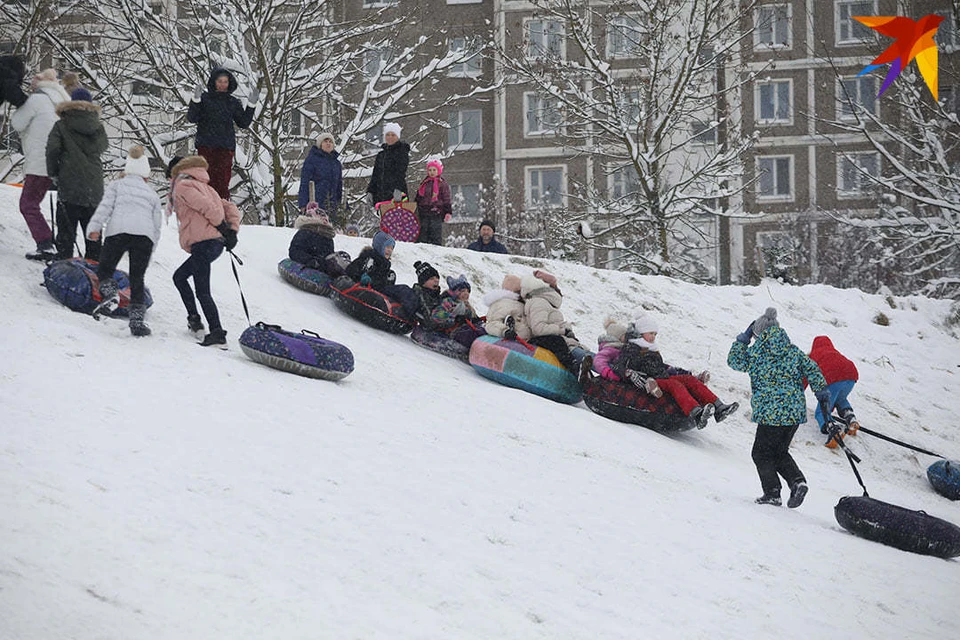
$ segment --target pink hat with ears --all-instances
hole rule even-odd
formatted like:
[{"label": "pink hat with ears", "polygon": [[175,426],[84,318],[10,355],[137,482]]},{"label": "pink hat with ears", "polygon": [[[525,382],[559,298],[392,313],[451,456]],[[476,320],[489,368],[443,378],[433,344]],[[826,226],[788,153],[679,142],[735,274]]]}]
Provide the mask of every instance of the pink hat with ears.
[{"label": "pink hat with ears", "polygon": [[437,168],[438,176],[442,175],[443,171],[443,166],[442,162],[438,159],[428,161],[426,165],[428,169],[432,166]]}]

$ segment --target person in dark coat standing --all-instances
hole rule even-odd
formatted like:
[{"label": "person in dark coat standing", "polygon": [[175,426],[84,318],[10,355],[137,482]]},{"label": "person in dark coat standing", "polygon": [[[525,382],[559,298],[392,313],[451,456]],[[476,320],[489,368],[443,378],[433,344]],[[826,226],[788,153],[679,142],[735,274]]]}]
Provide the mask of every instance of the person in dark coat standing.
[{"label": "person in dark coat standing", "polygon": [[235,126],[246,129],[252,123],[259,94],[255,87],[247,97],[247,105],[245,109],[240,100],[232,95],[239,85],[230,71],[220,68],[212,71],[205,92],[199,84],[188,109],[187,118],[188,122],[197,124],[196,147],[198,154],[206,159],[209,165],[210,186],[214,188],[223,200],[230,200],[229,187],[236,144]]},{"label": "person in dark coat standing", "polygon": [[427,177],[421,182],[416,195],[417,210],[421,225],[421,231],[417,241],[437,245],[442,245],[442,223],[450,220],[452,213],[451,191],[449,185],[442,177],[443,165],[440,160],[432,160],[427,163]]},{"label": "person in dark coat standing", "polygon": [[69,101],[60,103],[55,109],[60,118],[54,125],[47,140],[46,153],[47,172],[50,178],[58,180],[58,200],[62,203],[62,211],[58,218],[56,241],[58,259],[73,258],[77,224],[82,228],[85,239],[84,258],[99,262],[101,241],[87,239],[87,227],[104,194],[104,179],[102,155],[108,148],[107,135],[99,117],[100,107],[92,103],[90,92],[83,88],[75,88]]},{"label": "person in dark coat standing", "polygon": [[22,58],[18,56],[7,55],[0,57],[0,106],[5,101],[10,103],[14,108],[18,108],[24,104],[28,98],[22,87],[26,72],[25,64]]},{"label": "person in dark coat standing", "polygon": [[496,230],[494,222],[489,219],[484,219],[479,226],[479,235],[478,239],[469,245],[466,249],[482,252],[488,252],[504,254],[508,253],[508,249],[494,238]]},{"label": "person in dark coat standing", "polygon": [[339,210],[342,201],[343,193],[342,166],[335,148],[334,135],[326,132],[319,135],[315,145],[311,146],[302,167],[298,203],[300,210],[305,211],[310,199],[309,184],[314,182],[314,200],[330,219],[333,224],[339,224]]},{"label": "person in dark coat standing", "polygon": [[397,191],[403,194],[408,194],[406,178],[409,163],[410,145],[400,139],[401,127],[395,123],[388,123],[384,125],[384,142],[381,146],[381,151],[376,155],[373,171],[367,189],[367,202],[372,206],[377,203],[394,199]]}]

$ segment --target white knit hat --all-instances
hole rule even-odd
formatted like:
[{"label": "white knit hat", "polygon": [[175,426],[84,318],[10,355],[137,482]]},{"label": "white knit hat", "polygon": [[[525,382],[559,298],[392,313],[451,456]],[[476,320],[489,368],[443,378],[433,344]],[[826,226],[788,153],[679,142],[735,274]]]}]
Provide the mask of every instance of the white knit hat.
[{"label": "white knit hat", "polygon": [[643,312],[641,312],[631,323],[630,328],[634,334],[639,335],[652,332],[659,332],[659,327],[656,321],[649,315]]},{"label": "white knit hat", "polygon": [[146,179],[150,177],[151,169],[143,147],[139,145],[130,146],[124,168],[125,175],[135,175]]},{"label": "white knit hat", "polygon": [[331,141],[331,143],[335,143],[335,139],[332,133],[324,132],[319,134],[316,142],[316,146],[320,147],[322,142],[327,139]]},{"label": "white knit hat", "polygon": [[383,133],[384,137],[387,133],[392,133],[396,134],[399,139],[402,130],[400,125],[394,122],[390,122],[383,125]]}]

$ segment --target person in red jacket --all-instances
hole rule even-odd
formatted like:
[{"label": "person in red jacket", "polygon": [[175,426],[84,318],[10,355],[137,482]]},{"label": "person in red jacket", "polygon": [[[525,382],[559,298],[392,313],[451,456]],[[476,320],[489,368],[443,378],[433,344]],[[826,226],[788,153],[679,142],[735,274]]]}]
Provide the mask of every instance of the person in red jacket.
[{"label": "person in red jacket", "polygon": [[[809,357],[818,365],[828,385],[825,389],[830,393],[829,406],[830,411],[836,408],[840,417],[847,425],[847,433],[854,435],[860,426],[849,401],[848,397],[858,379],[858,371],[854,363],[839,352],[827,336],[818,336],[814,339]],[[821,408],[818,404],[815,416],[822,432],[826,419]],[[837,448],[837,443],[831,438],[826,446],[833,448]]]}]

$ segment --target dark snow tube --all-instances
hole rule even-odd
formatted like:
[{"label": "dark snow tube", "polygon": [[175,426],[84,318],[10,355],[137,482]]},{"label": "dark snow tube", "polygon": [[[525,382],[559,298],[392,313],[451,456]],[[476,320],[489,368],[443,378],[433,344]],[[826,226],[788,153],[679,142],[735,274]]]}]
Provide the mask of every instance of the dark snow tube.
[{"label": "dark snow tube", "polygon": [[285,281],[302,290],[323,296],[329,296],[331,292],[330,285],[331,279],[325,272],[305,267],[300,263],[288,258],[278,262],[278,273]]},{"label": "dark snow tube", "polygon": [[482,336],[473,341],[469,354],[469,362],[480,375],[504,385],[523,390],[562,403],[573,404],[580,401],[582,396],[580,386],[575,376],[561,366],[553,353],[542,347],[529,348],[520,342],[502,339],[491,336]]},{"label": "dark snow tube", "polygon": [[[97,277],[97,264],[80,258],[52,262],[44,271],[44,285],[52,297],[62,304],[75,311],[90,314],[102,301],[99,291],[99,281]],[[116,317],[128,316],[128,307],[130,303],[130,284],[128,275],[124,271],[116,270],[113,275],[119,287],[119,306],[112,315]],[[145,286],[144,295],[144,304],[148,307],[152,306],[153,302],[149,291]]]},{"label": "dark snow tube", "polygon": [[960,555],[960,527],[920,511],[911,510],[864,496],[841,498],[835,508],[835,517],[843,528],[860,537],[907,551],[944,558],[951,558]]},{"label": "dark snow tube", "polygon": [[466,362],[468,362],[470,349],[452,338],[443,332],[427,331],[418,325],[412,330],[411,339],[416,343],[426,348],[446,356]]},{"label": "dark snow tube", "polygon": [[932,464],[927,471],[927,476],[930,483],[935,490],[942,495],[952,500],[960,500],[960,462],[944,460],[940,460]]},{"label": "dark snow tube", "polygon": [[580,380],[583,391],[583,400],[587,407],[595,413],[616,421],[637,425],[662,433],[668,433],[685,431],[695,428],[695,421],[685,415],[673,399],[666,395],[656,398],[639,389],[633,384],[608,380],[596,375],[592,372],[583,372]]},{"label": "dark snow tube", "polygon": [[299,334],[285,331],[281,327],[260,322],[247,328],[241,335],[239,341],[243,352],[254,361],[280,370],[308,377],[329,380],[339,380],[350,374],[354,369],[354,358],[352,352],[344,345],[322,338],[315,333],[304,330]]},{"label": "dark snow tube", "polygon": [[354,285],[341,290],[331,285],[331,295],[337,307],[352,317],[374,328],[396,334],[410,333],[414,325],[403,316],[402,305],[383,294],[371,288],[358,285]]}]

